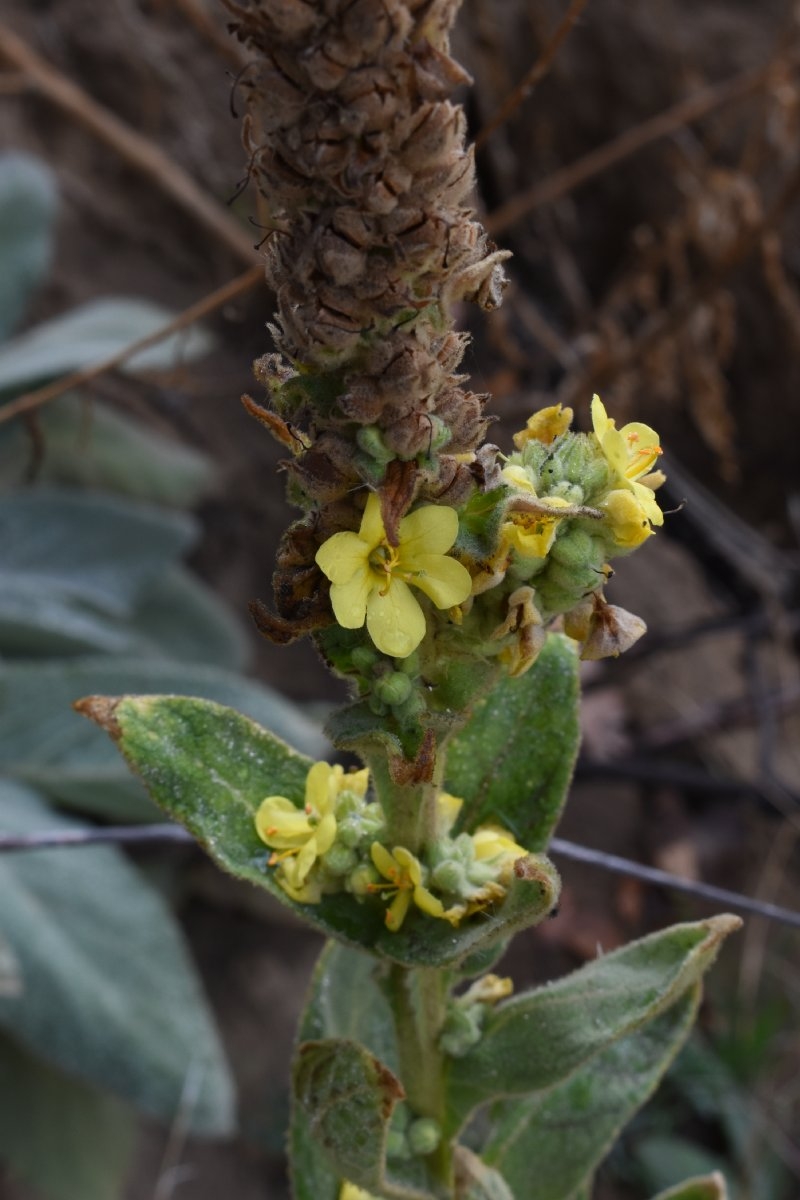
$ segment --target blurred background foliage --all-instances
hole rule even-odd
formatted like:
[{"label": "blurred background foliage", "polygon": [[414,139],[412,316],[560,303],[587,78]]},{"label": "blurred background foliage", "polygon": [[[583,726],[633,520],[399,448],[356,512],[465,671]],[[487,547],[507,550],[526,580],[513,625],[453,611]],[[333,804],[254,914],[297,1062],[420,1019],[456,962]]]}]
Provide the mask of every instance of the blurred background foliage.
[{"label": "blurred background foliage", "polygon": [[[647,420],[663,434],[674,516],[640,556],[622,565],[609,597],[646,617],[652,633],[628,659],[587,671],[583,749],[575,795],[560,832],[590,845],[799,908],[797,447],[800,326],[800,74],[795,7],[789,3],[586,0],[465,0],[456,51],[477,82],[464,101],[477,134],[538,61],[549,70],[478,147],[479,201],[496,238],[515,252],[504,308],[475,327],[468,367],[501,418],[492,435],[503,449],[530,410],[555,398],[574,404],[585,425],[591,391],[599,389],[614,416]],[[253,358],[268,350],[269,295],[258,279],[260,228],[231,111],[243,62],[211,0],[7,0],[0,35],[0,163],[0,831],[13,834],[160,819],[104,737],[69,708],[87,692],[168,691],[211,697],[241,709],[312,755],[325,754],[313,714],[338,694],[306,644],[278,650],[257,641],[246,621],[246,601],[268,593],[274,547],[288,520],[274,448],[238,406]],[[190,847],[125,851],[111,846],[0,855],[0,1197],[104,1200],[232,1195],[245,1200],[285,1195],[282,1155],[290,1036],[318,941],[258,896],[222,878]],[[752,918],[711,979],[698,1033],[609,1160],[598,1183],[598,1200],[634,1200],[696,1173],[721,1168],[736,1200],[792,1200],[800,1187],[797,933]],[[561,917],[523,938],[508,966],[520,983],[541,982],[652,928],[711,911],[701,903],[567,863]],[[199,303],[205,314],[106,370],[91,371]],[[33,408],[19,398],[81,370],[84,377]]]}]

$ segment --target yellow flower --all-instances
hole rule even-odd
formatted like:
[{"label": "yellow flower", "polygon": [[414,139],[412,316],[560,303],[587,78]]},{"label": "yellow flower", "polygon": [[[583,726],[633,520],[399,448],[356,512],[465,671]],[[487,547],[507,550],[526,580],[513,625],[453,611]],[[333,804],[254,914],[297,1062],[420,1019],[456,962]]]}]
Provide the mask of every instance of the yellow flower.
[{"label": "yellow flower", "polygon": [[497,871],[499,879],[504,883],[510,880],[512,867],[516,860],[527,855],[528,851],[516,843],[508,832],[498,825],[480,826],[472,836],[476,860],[492,866]]},{"label": "yellow flower", "polygon": [[[641,423],[630,423],[617,431],[614,419],[609,418],[599,396],[594,395],[591,408],[594,433],[614,477],[614,487],[631,491],[638,502],[642,514],[651,524],[659,526],[663,524],[663,514],[655,500],[653,489],[663,478],[659,472],[652,472],[653,466],[662,452],[657,435],[649,426]],[[641,483],[642,477],[651,476]]]},{"label": "yellow flower", "polygon": [[400,520],[398,546],[390,545],[382,519],[378,496],[372,492],[368,498],[359,532],[340,532],[327,539],[317,552],[316,562],[331,582],[331,602],[337,622],[345,629],[361,628],[366,620],[367,630],[377,648],[389,656],[403,658],[409,656],[423,640],[426,628],[423,611],[408,585],[416,586],[442,610],[461,604],[471,593],[471,576],[464,566],[446,553],[454,544],[458,531],[458,517],[455,510],[446,506],[426,505]]},{"label": "yellow flower", "polygon": [[260,804],[255,820],[257,834],[273,851],[268,861],[271,866],[278,866],[277,879],[279,884],[294,900],[304,903],[318,903],[321,897],[320,883],[309,877],[315,862],[330,849],[336,838],[337,824],[335,812],[336,801],[344,790],[362,797],[366,794],[370,775],[366,769],[346,775],[341,765],[331,766],[324,762],[317,762],[310,769],[306,780],[304,805],[302,809],[283,796],[269,796]]},{"label": "yellow flower", "polygon": [[394,933],[400,929],[412,901],[423,911],[434,917],[446,916],[443,904],[422,884],[422,868],[418,859],[404,847],[397,847],[391,852],[375,841],[371,848],[372,860],[380,875],[389,882],[370,885],[370,891],[384,891],[393,896],[386,912],[386,926]]},{"label": "yellow flower", "polygon": [[538,440],[546,445],[550,445],[569,428],[574,415],[572,408],[563,408],[560,403],[540,410],[532,415],[526,423],[526,428],[513,436],[513,440],[516,447],[521,450],[526,443],[531,440]]},{"label": "yellow flower", "polygon": [[633,549],[639,546],[653,533],[647,513],[633,492],[621,489],[615,489],[608,494],[600,507],[607,514],[616,544],[622,548]]},{"label": "yellow flower", "polygon": [[564,498],[553,496],[539,499],[529,475],[525,468],[519,465],[509,464],[500,472],[504,482],[518,491],[526,493],[536,502],[536,511],[513,511],[508,515],[512,518],[504,524],[501,531],[503,550],[513,549],[523,558],[545,558],[555,539],[558,525],[562,518],[559,514],[559,509],[572,509],[572,505]]}]

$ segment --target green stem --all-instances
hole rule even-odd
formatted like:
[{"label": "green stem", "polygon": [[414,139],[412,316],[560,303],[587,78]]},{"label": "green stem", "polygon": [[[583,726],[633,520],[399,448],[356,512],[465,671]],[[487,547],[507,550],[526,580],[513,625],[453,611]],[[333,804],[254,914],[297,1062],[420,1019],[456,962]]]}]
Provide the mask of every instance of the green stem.
[{"label": "green stem", "polygon": [[369,768],[376,790],[377,797],[383,808],[387,821],[386,843],[389,847],[402,846],[417,855],[429,844],[435,840],[437,815],[436,798],[441,789],[446,755],[437,747],[432,779],[428,782],[404,786],[396,784],[392,779],[388,769],[385,753],[382,749],[375,753],[365,752],[364,759]]},{"label": "green stem", "polygon": [[[405,968],[394,964],[389,970],[387,989],[395,1022],[401,1081],[405,1090],[407,1102],[414,1117],[428,1117],[443,1125],[446,1111],[445,1088],[445,1057],[437,1044],[445,1016],[451,973],[437,968]],[[428,1158],[431,1172],[441,1185],[443,1195],[452,1195],[452,1145],[444,1140]]]}]

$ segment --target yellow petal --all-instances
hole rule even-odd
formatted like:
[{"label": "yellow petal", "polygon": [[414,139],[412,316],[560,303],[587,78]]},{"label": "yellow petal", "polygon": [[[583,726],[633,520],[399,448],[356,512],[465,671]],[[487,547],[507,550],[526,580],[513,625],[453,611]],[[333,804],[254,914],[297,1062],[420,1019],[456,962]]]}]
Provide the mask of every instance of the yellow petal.
[{"label": "yellow petal", "polygon": [[632,422],[623,427],[619,432],[626,445],[628,461],[626,476],[631,479],[636,479],[648,473],[662,452],[657,433],[650,427],[645,424],[637,422]]},{"label": "yellow petal", "polygon": [[283,890],[294,900],[299,903],[316,904],[320,902],[322,895],[322,889],[319,880],[312,876],[310,880],[303,884],[296,884],[291,877],[287,876],[284,868],[288,864],[282,864],[276,875],[276,880]]},{"label": "yellow petal", "polygon": [[557,528],[560,518],[535,514],[515,513],[513,521],[506,524],[502,530],[508,542],[522,557],[534,559],[546,557],[555,539]]},{"label": "yellow petal", "polygon": [[315,837],[311,836],[306,842],[294,859],[283,862],[283,871],[286,877],[294,887],[301,887],[305,882],[307,877],[319,855]]},{"label": "yellow petal", "polygon": [[338,1200],[375,1200],[371,1193],[369,1193],[346,1180],[342,1185]]},{"label": "yellow petal", "polygon": [[601,441],[602,450],[611,469],[621,478],[625,478],[629,465],[629,455],[627,443],[621,432],[615,429],[612,421]]},{"label": "yellow petal", "polygon": [[370,493],[367,500],[358,536],[367,545],[367,554],[380,544],[387,537],[381,513],[380,499],[376,493]]},{"label": "yellow petal", "polygon": [[333,813],[328,813],[322,819],[316,829],[315,834],[316,849],[319,856],[323,855],[333,844],[336,838],[337,824],[336,819]]},{"label": "yellow petal", "polygon": [[418,555],[414,561],[415,573],[410,582],[426,594],[438,608],[445,609],[460,604],[472,593],[472,578],[466,567],[455,559],[444,554],[431,553]]},{"label": "yellow petal", "polygon": [[535,495],[535,489],[528,473],[523,466],[515,464],[509,464],[503,468],[500,473],[503,480],[507,485],[528,493]]},{"label": "yellow petal", "polygon": [[623,489],[615,489],[608,494],[602,506],[608,517],[615,541],[620,547],[632,549],[644,542],[652,533],[645,511],[631,490]]},{"label": "yellow petal", "polygon": [[419,885],[422,879],[420,861],[407,848],[401,846],[393,848],[393,856],[395,861],[407,874],[409,878],[414,885]]},{"label": "yellow petal", "polygon": [[363,797],[366,795],[369,785],[369,769],[365,768],[361,770],[349,772],[343,779],[341,790],[346,790],[358,796]]},{"label": "yellow petal", "polygon": [[554,440],[565,432],[569,427],[573,418],[573,409],[565,408],[560,404],[549,406],[532,415],[527,421],[525,429],[514,435],[513,439],[516,447],[521,450],[526,442],[534,439],[540,441],[546,445],[551,445]]},{"label": "yellow petal", "polygon": [[371,547],[355,533],[346,531],[335,534],[326,540],[318,550],[315,557],[316,563],[331,582],[339,585],[347,583],[356,573],[362,571],[367,565]]},{"label": "yellow petal", "polygon": [[332,777],[336,778],[335,768],[330,766],[327,762],[316,762],[310,769],[306,778],[305,793],[305,803],[320,814],[328,811],[330,807],[331,791],[330,782]]},{"label": "yellow petal", "polygon": [[366,603],[367,628],[371,638],[378,649],[389,656],[403,658],[411,654],[424,638],[426,627],[425,618],[419,604],[406,584],[400,580],[392,579],[383,592],[376,587],[371,592]]},{"label": "yellow petal", "polygon": [[364,625],[369,595],[376,585],[376,580],[369,568],[365,565],[345,583],[332,585],[330,591],[331,605],[338,624],[344,628],[360,628]]},{"label": "yellow petal", "polygon": [[664,516],[651,489],[636,481],[632,481],[630,486],[646,517],[654,525],[661,527],[664,521]]},{"label": "yellow petal", "polygon": [[387,910],[385,919],[386,924],[390,931],[394,932],[399,930],[404,920],[411,902],[411,892],[407,890],[403,890],[398,892]]},{"label": "yellow petal", "polygon": [[455,510],[449,506],[427,505],[416,510],[401,520],[399,527],[399,540],[401,561],[410,564],[418,554],[444,554],[453,546],[458,533],[458,516]]},{"label": "yellow petal", "polygon": [[454,826],[463,804],[463,800],[449,793],[442,791],[436,796],[436,837],[445,837]]},{"label": "yellow petal", "polygon": [[489,860],[499,856],[510,857],[514,859],[525,856],[528,852],[522,847],[515,843],[510,834],[498,826],[484,826],[478,828],[473,835],[473,843],[475,851],[475,856],[478,861]]},{"label": "yellow petal", "polygon": [[598,440],[602,445],[605,434],[610,429],[615,428],[615,422],[608,417],[606,410],[599,396],[595,394],[592,400],[591,411],[594,433]]},{"label": "yellow petal", "polygon": [[438,918],[442,917],[444,913],[444,907],[441,901],[431,893],[428,889],[423,886],[418,885],[414,889],[413,895],[414,903],[423,911],[429,915]]},{"label": "yellow petal", "polygon": [[371,846],[370,853],[373,863],[382,876],[387,879],[392,879],[397,869],[397,864],[389,851],[378,842],[374,842]]},{"label": "yellow petal", "polygon": [[303,838],[308,836],[310,828],[306,814],[284,797],[275,796],[266,798],[259,807],[255,819],[256,830],[262,841],[273,849],[281,850],[291,848],[301,843]]}]

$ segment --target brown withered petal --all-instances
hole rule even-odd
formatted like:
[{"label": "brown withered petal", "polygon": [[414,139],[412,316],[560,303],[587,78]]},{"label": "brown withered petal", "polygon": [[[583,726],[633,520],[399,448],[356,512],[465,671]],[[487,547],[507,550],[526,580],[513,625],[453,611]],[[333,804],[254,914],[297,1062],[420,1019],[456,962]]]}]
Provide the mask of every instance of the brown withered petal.
[{"label": "brown withered petal", "polygon": [[395,547],[399,541],[399,522],[407,511],[415,496],[418,473],[416,463],[394,460],[388,464],[385,476],[379,492],[382,520],[389,543]]}]

